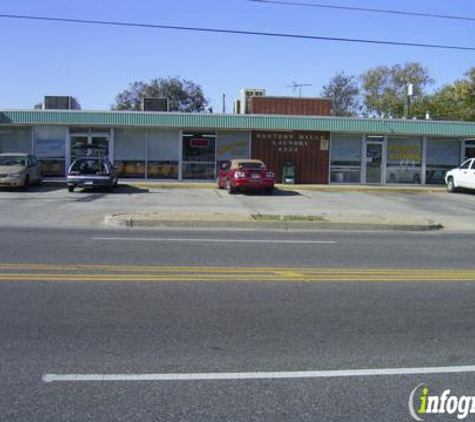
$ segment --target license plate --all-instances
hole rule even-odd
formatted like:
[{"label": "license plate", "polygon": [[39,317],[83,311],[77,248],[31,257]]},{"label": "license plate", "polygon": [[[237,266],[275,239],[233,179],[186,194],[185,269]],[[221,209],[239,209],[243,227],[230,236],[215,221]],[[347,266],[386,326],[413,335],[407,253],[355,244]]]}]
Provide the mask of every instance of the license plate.
[{"label": "license plate", "polygon": [[252,173],[251,175],[251,179],[260,179],[260,174],[258,173]]},{"label": "license plate", "polygon": [[90,186],[91,185],[93,185],[93,181],[86,181],[85,180],[84,185]]}]

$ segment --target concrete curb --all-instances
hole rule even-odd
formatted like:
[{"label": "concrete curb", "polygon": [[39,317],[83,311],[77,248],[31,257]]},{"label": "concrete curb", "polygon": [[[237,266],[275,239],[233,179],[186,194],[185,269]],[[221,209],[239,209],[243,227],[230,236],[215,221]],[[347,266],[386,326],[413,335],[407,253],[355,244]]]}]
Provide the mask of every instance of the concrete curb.
[{"label": "concrete curb", "polygon": [[295,221],[260,221],[238,220],[217,220],[213,221],[194,219],[150,219],[136,218],[120,214],[114,214],[105,216],[105,224],[109,226],[133,229],[134,228],[182,228],[186,229],[243,230],[249,229],[254,230],[294,230],[317,231],[324,230],[345,231],[347,230],[356,231],[437,231],[445,228],[440,224],[435,223],[421,224],[406,224],[349,222]]},{"label": "concrete curb", "polygon": [[[384,185],[292,185],[276,184],[277,191],[317,191],[356,192],[389,193],[393,192],[406,193],[439,193],[446,192],[446,188],[441,186],[425,186],[403,185],[392,186]],[[186,182],[171,182],[129,181],[122,179],[119,182],[119,186],[126,187],[141,188],[170,189],[217,189],[216,183],[212,182],[198,182],[194,183]],[[43,181],[43,185],[48,186],[61,186],[66,187],[66,180],[58,180],[48,179]]]}]

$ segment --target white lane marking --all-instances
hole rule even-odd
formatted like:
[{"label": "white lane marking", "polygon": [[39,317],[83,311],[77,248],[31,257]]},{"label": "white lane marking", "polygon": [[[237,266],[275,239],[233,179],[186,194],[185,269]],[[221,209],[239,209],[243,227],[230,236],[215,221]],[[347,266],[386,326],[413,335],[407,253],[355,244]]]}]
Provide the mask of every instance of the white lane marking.
[{"label": "white lane marking", "polygon": [[43,382],[73,382],[96,381],[194,381],[217,380],[252,380],[261,379],[265,380],[274,379],[320,378],[349,377],[385,376],[408,375],[433,374],[470,373],[475,372],[475,366],[456,366],[454,367],[433,367],[411,368],[393,368],[371,369],[341,370],[309,371],[277,372],[252,372],[220,373],[158,374],[49,374],[44,374],[42,378]]},{"label": "white lane marking", "polygon": [[122,241],[151,242],[178,242],[211,243],[256,243],[279,244],[335,244],[336,241],[303,240],[288,240],[244,239],[220,239],[198,238],[143,238],[121,237],[93,237],[90,239],[97,241],[117,241],[124,242]]}]

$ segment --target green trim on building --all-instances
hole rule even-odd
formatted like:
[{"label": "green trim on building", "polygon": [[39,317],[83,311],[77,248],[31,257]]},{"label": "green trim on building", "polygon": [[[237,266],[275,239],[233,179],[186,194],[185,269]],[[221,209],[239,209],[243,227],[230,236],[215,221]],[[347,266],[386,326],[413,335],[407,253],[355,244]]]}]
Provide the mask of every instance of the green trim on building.
[{"label": "green trim on building", "polygon": [[16,125],[21,126],[56,125],[79,126],[126,127],[152,127],[229,130],[301,130],[345,133],[422,135],[452,137],[475,137],[475,122],[456,122],[421,120],[380,119],[294,116],[218,114],[194,113],[172,113],[105,111],[98,112],[80,111],[26,110],[22,111],[10,110],[2,110],[0,114],[0,126]]}]

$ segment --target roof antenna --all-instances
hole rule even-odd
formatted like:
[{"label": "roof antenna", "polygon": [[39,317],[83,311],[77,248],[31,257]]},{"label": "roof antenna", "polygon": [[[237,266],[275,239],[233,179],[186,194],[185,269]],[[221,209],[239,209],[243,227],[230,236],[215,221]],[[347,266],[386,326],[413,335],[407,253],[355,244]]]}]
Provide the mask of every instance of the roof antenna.
[{"label": "roof antenna", "polygon": [[291,85],[288,85],[285,87],[292,88],[294,94],[297,89],[299,90],[299,96],[301,99],[302,95],[302,87],[309,86],[313,86],[313,84],[297,83],[294,80],[293,82],[292,80]]}]

